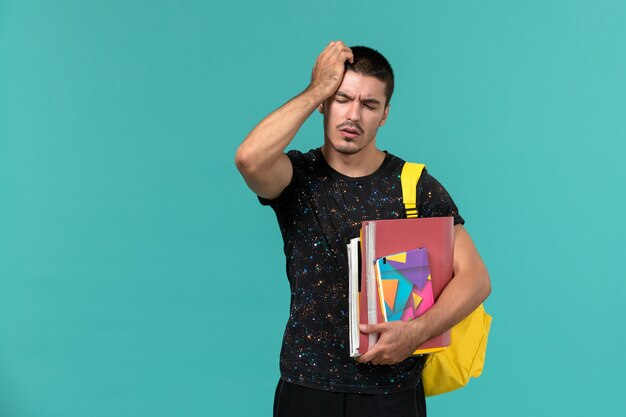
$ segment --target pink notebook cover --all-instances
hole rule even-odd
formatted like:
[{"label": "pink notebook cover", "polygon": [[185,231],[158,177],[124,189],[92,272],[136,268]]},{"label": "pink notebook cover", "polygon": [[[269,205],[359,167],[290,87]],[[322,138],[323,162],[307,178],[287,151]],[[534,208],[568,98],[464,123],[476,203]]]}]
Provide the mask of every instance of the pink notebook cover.
[{"label": "pink notebook cover", "polygon": [[[365,324],[369,323],[367,309],[368,304],[366,270],[367,262],[374,262],[378,258],[423,247],[427,247],[430,266],[433,294],[435,302],[453,275],[453,255],[454,225],[452,217],[435,217],[429,218],[365,221],[362,225],[362,276],[359,297],[359,323]],[[419,347],[418,351],[434,349],[449,346],[450,342],[450,332],[448,331],[440,335],[432,338]],[[374,259],[369,260],[367,254],[368,236],[366,225],[374,222],[375,232],[375,244]],[[359,353],[364,354],[369,348],[370,337],[366,334],[360,332]],[[377,311],[377,323],[384,322],[380,306],[380,299],[375,291]]]}]

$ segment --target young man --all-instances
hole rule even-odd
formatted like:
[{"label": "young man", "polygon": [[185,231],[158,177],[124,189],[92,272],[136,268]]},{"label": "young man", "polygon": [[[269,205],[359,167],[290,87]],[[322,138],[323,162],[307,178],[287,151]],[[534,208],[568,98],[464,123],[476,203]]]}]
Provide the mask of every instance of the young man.
[{"label": "young man", "polygon": [[[433,308],[416,320],[363,326],[360,331],[379,333],[379,340],[374,347],[355,361],[348,354],[348,296],[346,243],[358,235],[361,221],[374,219],[405,218],[399,176],[404,160],[376,148],[377,131],[386,122],[394,86],[393,72],[387,60],[377,51],[364,47],[349,48],[339,40],[329,44],[317,58],[309,86],[300,94],[262,120],[249,134],[237,151],[236,164],[251,190],[257,194],[262,204],[271,206],[275,211],[283,237],[291,295],[290,314],[284,336],[280,362],[281,378],[277,387],[274,405],[274,416],[425,416],[425,405],[421,379],[423,357],[412,357],[411,353],[426,340],[449,329],[476,308],[490,294],[490,281],[485,267],[450,196],[436,179],[424,172],[417,186],[419,217],[455,216],[454,277]],[[296,151],[284,152],[304,122],[317,108],[324,116],[324,142],[322,147],[305,153]]]}]

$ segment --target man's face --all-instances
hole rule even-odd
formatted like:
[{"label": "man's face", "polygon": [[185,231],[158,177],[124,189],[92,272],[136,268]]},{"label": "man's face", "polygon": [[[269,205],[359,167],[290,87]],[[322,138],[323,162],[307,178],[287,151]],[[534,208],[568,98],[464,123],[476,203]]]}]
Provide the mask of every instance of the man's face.
[{"label": "man's face", "polygon": [[353,71],[346,71],[342,82],[336,93],[325,101],[320,107],[320,111],[324,116],[325,143],[337,152],[343,154],[355,154],[369,146],[375,146],[375,140],[377,129],[385,123],[389,108],[386,104],[385,83],[373,77],[360,74]]}]

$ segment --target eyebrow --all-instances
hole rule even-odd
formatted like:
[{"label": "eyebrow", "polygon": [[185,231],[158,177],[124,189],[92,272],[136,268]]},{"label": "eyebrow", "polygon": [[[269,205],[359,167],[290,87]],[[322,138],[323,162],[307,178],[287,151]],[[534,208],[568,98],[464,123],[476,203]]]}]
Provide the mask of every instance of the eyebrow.
[{"label": "eyebrow", "polygon": [[[381,104],[381,101],[377,99],[373,98],[369,98],[361,100],[363,103],[370,104]],[[355,98],[351,96],[346,93],[341,91],[337,91],[336,94],[338,96],[350,99],[354,99]]]}]

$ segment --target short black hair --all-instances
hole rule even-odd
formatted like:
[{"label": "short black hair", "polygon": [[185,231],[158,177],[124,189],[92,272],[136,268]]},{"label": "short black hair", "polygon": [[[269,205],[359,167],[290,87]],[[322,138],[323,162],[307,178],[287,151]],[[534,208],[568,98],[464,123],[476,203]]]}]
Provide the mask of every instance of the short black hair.
[{"label": "short black hair", "polygon": [[386,105],[390,102],[394,88],[394,76],[392,68],[387,59],[381,53],[374,49],[363,46],[350,46],[353,54],[353,64],[346,60],[346,70],[350,70],[363,75],[371,76],[380,80],[385,83]]}]

